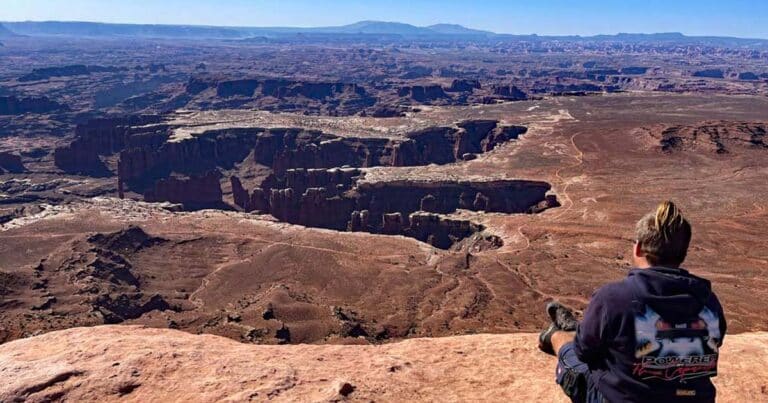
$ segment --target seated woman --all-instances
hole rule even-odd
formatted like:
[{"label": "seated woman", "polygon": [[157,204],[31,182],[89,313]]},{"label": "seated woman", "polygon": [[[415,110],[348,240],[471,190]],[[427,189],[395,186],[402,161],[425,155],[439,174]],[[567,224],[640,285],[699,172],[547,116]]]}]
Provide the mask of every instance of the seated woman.
[{"label": "seated woman", "polygon": [[553,323],[539,335],[539,348],[558,357],[556,380],[573,402],[715,402],[716,390],[710,378],[717,374],[718,352],[726,332],[726,323],[722,308],[708,281],[693,275],[680,267],[686,256],[691,237],[691,226],[674,203],[666,201],[660,204],[656,211],[645,216],[637,223],[633,254],[635,267],[624,280],[606,285],[595,292],[580,323],[575,320],[570,310],[554,301],[546,307]]}]

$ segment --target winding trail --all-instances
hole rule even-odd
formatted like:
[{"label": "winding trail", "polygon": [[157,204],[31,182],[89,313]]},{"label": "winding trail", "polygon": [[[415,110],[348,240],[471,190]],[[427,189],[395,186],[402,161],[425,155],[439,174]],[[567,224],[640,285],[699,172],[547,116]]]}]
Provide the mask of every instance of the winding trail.
[{"label": "winding trail", "polygon": [[[576,154],[571,155],[576,161],[575,163],[559,168],[555,171],[555,176],[563,187],[558,193],[562,195],[564,199],[567,199],[568,205],[565,209],[555,216],[545,217],[549,221],[553,221],[558,219],[571,210],[575,203],[568,193],[568,189],[571,184],[568,180],[561,175],[561,172],[566,169],[571,169],[583,165],[584,161],[584,153],[576,144],[575,140],[579,133],[576,133],[571,136],[569,140],[573,149]],[[525,241],[526,245],[521,248],[512,250],[505,253],[514,253],[526,250],[530,247],[530,239],[524,234],[523,229],[530,223],[525,223],[518,227],[517,232],[522,236]]]},{"label": "winding trail", "polygon": [[188,300],[195,304],[199,310],[201,308],[205,305],[202,299],[196,297],[198,294],[206,289],[211,280],[211,276],[232,265],[241,263],[244,261],[240,261],[234,263],[228,262],[219,266],[209,274],[202,278],[201,285],[194,291],[189,295]]},{"label": "winding trail", "polygon": [[575,138],[580,134],[575,132],[570,138],[570,142],[576,153],[573,157],[578,161],[574,164],[559,168],[555,171],[555,175],[564,186],[561,192],[563,196],[568,199],[569,206],[557,215],[548,219],[554,220],[559,218],[570,211],[573,207],[574,203],[567,191],[572,182],[567,182],[565,178],[562,177],[561,172],[565,169],[571,169],[583,165],[584,159],[584,154],[578,147],[575,142]]},{"label": "winding trail", "polygon": [[[584,153],[577,145],[575,140],[579,133],[574,133],[569,140],[574,154],[569,155],[576,160],[575,163],[558,168],[555,172],[555,176],[563,187],[559,193],[563,198],[567,200],[568,205],[565,210],[554,216],[544,217],[550,222],[557,220],[569,212],[575,204],[572,198],[568,193],[568,188],[572,182],[562,176],[562,172],[567,169],[572,169],[583,165],[584,161]],[[533,283],[532,279],[518,268],[514,269],[502,262],[498,255],[495,259],[498,264],[507,269],[507,271],[515,275],[530,289],[544,298],[549,299],[573,300],[585,303],[586,299],[579,297],[553,295],[547,294],[538,289]],[[525,245],[519,248],[503,253],[507,254],[511,253],[518,254],[530,248],[531,244],[530,238],[522,230],[531,223],[529,222],[520,225],[517,229],[517,233],[525,240]]]}]

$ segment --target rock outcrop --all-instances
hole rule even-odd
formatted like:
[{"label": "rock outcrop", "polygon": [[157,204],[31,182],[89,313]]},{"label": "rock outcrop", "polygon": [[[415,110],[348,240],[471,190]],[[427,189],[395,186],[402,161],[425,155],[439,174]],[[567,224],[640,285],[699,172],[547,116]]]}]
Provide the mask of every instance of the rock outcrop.
[{"label": "rock outcrop", "polygon": [[234,128],[209,131],[182,141],[169,142],[169,129],[160,116],[144,115],[121,118],[94,119],[77,127],[73,142],[54,151],[55,166],[69,173],[110,175],[102,157],[120,154],[117,170],[120,183],[142,193],[172,172],[187,175],[199,175],[216,168],[228,168],[241,161],[253,150],[256,162],[268,166],[281,176],[287,169],[298,168],[368,167],[379,166],[408,166],[451,163],[464,159],[465,154],[487,152],[506,141],[514,139],[527,131],[523,126],[500,126],[497,121],[473,120],[461,122],[454,127],[435,127],[407,134],[401,139],[339,136],[315,130],[295,129]]},{"label": "rock outcrop", "polygon": [[411,133],[406,135],[407,140],[395,145],[393,149],[393,166],[425,165],[430,163],[445,164],[462,160],[465,153],[477,153],[488,152],[503,142],[515,139],[526,132],[527,128],[520,126],[499,126],[497,121],[489,120],[470,120],[457,123],[458,129],[449,127],[434,127]]},{"label": "rock outcrop", "polygon": [[694,76],[692,77],[709,78],[721,79],[725,78],[725,73],[720,69],[704,69],[706,70],[695,71],[692,75]]},{"label": "rock outcrop", "polygon": [[[90,312],[85,321],[75,319],[75,323],[80,325],[105,323],[112,324],[140,317],[149,311],[162,311],[173,308],[160,295],[144,293],[143,287],[145,279],[135,271],[130,258],[143,249],[163,244],[166,240],[148,235],[140,227],[130,227],[123,230],[104,234],[100,233],[94,234],[81,241],[71,243],[72,253],[70,258],[43,260],[35,268],[29,285],[38,295],[34,298],[39,302],[31,308],[37,311],[46,311],[59,309],[75,300],[80,300],[83,307],[70,312],[74,316],[83,308],[89,308]],[[56,289],[59,284],[66,284],[65,289]]]},{"label": "rock outcrop", "polygon": [[492,94],[507,100],[511,100],[515,101],[528,99],[528,95],[517,87],[512,85],[501,85],[497,86],[492,86]]},{"label": "rock outcrop", "polygon": [[[0,345],[0,401],[194,401],[198,402],[264,400],[281,401],[528,401],[568,402],[554,381],[555,359],[537,351],[535,334],[478,335],[410,340],[377,346],[307,345],[295,346],[263,346],[242,344],[217,336],[189,334],[173,330],[120,325],[68,329]],[[768,333],[754,333],[727,336],[719,364],[719,375],[714,379],[720,403],[765,401],[768,396],[768,376],[765,372],[765,363],[768,359]]]},{"label": "rock outcrop", "polygon": [[[517,181],[466,183],[455,182],[432,185],[425,183],[384,184],[380,187],[357,187],[356,183],[363,167],[444,164],[471,159],[525,133],[527,129],[522,126],[500,126],[496,120],[466,120],[451,126],[427,128],[398,137],[359,137],[328,134],[320,131],[294,128],[232,128],[211,130],[179,140],[170,140],[171,128],[158,116],[136,116],[125,118],[98,119],[77,127],[75,140],[68,146],[57,149],[54,154],[55,165],[68,172],[110,176],[113,170],[104,161],[117,153],[118,192],[121,197],[129,190],[143,195],[145,201],[178,203],[189,209],[223,207],[222,173],[227,173],[235,204],[246,211],[268,213],[285,222],[323,228],[398,234],[414,237],[438,247],[447,248],[482,229],[481,225],[438,217],[415,216],[423,221],[415,228],[410,217],[421,209],[422,198],[434,198],[427,213],[444,214],[461,209],[514,213],[536,212],[556,204],[544,204],[549,185],[537,182]],[[238,176],[228,173],[241,164],[255,164],[273,171],[257,188],[246,189]],[[385,214],[400,214],[400,224],[385,227]],[[362,213],[367,217],[366,225],[356,225],[354,217]]]},{"label": "rock outcrop", "polygon": [[193,176],[185,178],[181,178],[174,176],[158,180],[151,189],[148,189],[144,194],[144,200],[148,202],[169,202],[182,204],[186,208],[194,209],[208,207],[221,207],[222,203],[222,193],[220,181],[220,175],[218,171],[210,171],[200,176]]},{"label": "rock outcrop", "polygon": [[65,110],[65,106],[53,101],[46,97],[31,97],[19,98],[15,96],[4,96],[0,98],[0,115],[19,115],[27,113],[34,113],[39,114],[52,112],[56,111]]},{"label": "rock outcrop", "polygon": [[219,80],[217,77],[209,75],[197,75],[193,76],[189,79],[185,88],[185,92],[190,95],[196,95],[210,88],[215,88]]},{"label": "rock outcrop", "polygon": [[454,79],[449,87],[445,89],[445,91],[452,92],[471,92],[477,89],[481,89],[481,85],[479,80],[462,79]]},{"label": "rock outcrop", "polygon": [[531,213],[559,205],[555,199],[547,195],[551,185],[543,182],[516,180],[506,180],[483,182],[429,182],[356,183],[362,174],[358,169],[288,169],[284,178],[273,177],[251,192],[243,188],[240,178],[232,177],[231,181],[235,203],[246,211],[255,211],[271,214],[281,221],[313,227],[409,236],[439,248],[447,249],[476,233],[483,231],[484,227],[471,221],[442,217],[459,209],[508,213]]},{"label": "rock outcrop", "polygon": [[398,91],[398,97],[408,98],[421,103],[428,103],[430,102],[449,98],[449,97],[441,86],[436,84],[426,85],[403,86]]},{"label": "rock outcrop", "polygon": [[750,81],[759,80],[760,78],[758,75],[752,72],[741,72],[743,73],[739,73],[738,78],[739,80],[743,80]]},{"label": "rock outcrop", "polygon": [[399,78],[407,80],[418,79],[428,77],[432,75],[434,70],[432,67],[425,66],[419,65],[406,66],[408,67],[403,68],[404,73],[399,76]]},{"label": "rock outcrop", "polygon": [[649,69],[648,67],[628,66],[629,67],[624,67],[620,69],[620,73],[624,75],[641,75],[646,74],[646,73]]},{"label": "rock outcrop", "polygon": [[128,69],[124,67],[98,66],[74,65],[67,65],[69,66],[49,67],[34,69],[31,73],[21,76],[18,80],[23,82],[32,81],[45,80],[56,77],[65,77],[85,75],[89,75],[93,73],[112,72],[127,71]]},{"label": "rock outcrop", "polygon": [[158,146],[168,138],[163,126],[151,126],[162,121],[159,116],[149,115],[147,116],[135,116],[120,118],[105,118],[91,120],[84,124],[78,125],[75,130],[75,138],[69,145],[57,148],[54,152],[54,162],[57,167],[68,173],[78,173],[96,175],[110,175],[109,171],[100,157],[112,155],[128,148]]},{"label": "rock outcrop", "polygon": [[750,150],[768,150],[768,123],[762,122],[739,122],[717,121],[706,121],[692,125],[678,125],[648,129],[651,136],[658,140],[659,148],[666,153],[695,150],[706,151],[721,155]]},{"label": "rock outcrop", "polygon": [[354,83],[302,81],[287,79],[258,78],[236,79],[207,75],[198,75],[191,78],[188,82],[186,88],[186,93],[191,96],[196,96],[205,93],[214,98],[215,102],[226,107],[239,106],[252,103],[264,109],[319,111],[348,115],[356,113],[376,104],[376,98],[368,93],[364,87]]},{"label": "rock outcrop", "polygon": [[[111,175],[104,158],[117,154],[118,193],[122,198],[128,190],[144,195],[144,201],[177,203],[189,209],[224,207],[221,178],[229,179],[234,204],[248,212],[269,213],[283,222],[344,231],[349,230],[410,236],[440,248],[449,248],[464,239],[483,230],[482,226],[469,221],[440,217],[460,209],[509,213],[531,213],[559,205],[545,197],[550,185],[542,182],[513,180],[490,182],[443,182],[435,183],[397,182],[357,186],[361,172],[358,168],[382,166],[415,166],[431,164],[447,164],[471,159],[525,133],[527,129],[522,126],[501,126],[497,120],[465,120],[452,126],[432,127],[396,137],[366,137],[342,136],[300,128],[262,128],[256,127],[216,129],[179,139],[171,139],[172,129],[157,116],[134,117],[94,120],[77,128],[75,140],[68,146],[56,149],[55,164],[68,172]],[[272,172],[256,187],[247,190],[236,173],[244,165],[261,167]],[[356,218],[366,216],[365,223]],[[432,215],[415,214],[421,211]]]},{"label": "rock outcrop", "polygon": [[[415,166],[433,163],[446,164],[462,160],[465,154],[486,152],[525,133],[527,129],[522,126],[500,126],[496,120],[470,120],[458,123],[455,127],[435,127],[407,134],[401,138],[383,138],[340,136],[315,130],[295,129],[234,128],[209,131],[182,141],[165,141],[167,134],[161,126],[150,129],[145,125],[134,135],[120,124],[113,130],[122,144],[130,143],[119,153],[118,172],[120,188],[130,188],[142,194],[154,186],[157,181],[168,177],[172,173],[196,177],[215,169],[229,169],[252,154],[254,162],[270,168],[278,178],[285,178],[286,172],[292,169],[328,169],[336,167]],[[83,152],[95,165],[102,150],[112,150],[113,142],[100,148],[85,137],[66,149],[57,150],[57,161],[61,161],[60,166],[66,166],[68,161],[63,157],[76,152]],[[81,156],[80,165],[90,160]],[[75,147],[79,141],[89,146]],[[270,188],[262,185],[263,190],[268,193]],[[243,198],[238,204],[245,208]]]},{"label": "rock outcrop", "polygon": [[17,173],[24,172],[25,168],[22,162],[21,156],[7,152],[0,152],[0,174],[6,172],[13,173]]},{"label": "rock outcrop", "polygon": [[247,97],[260,96],[268,96],[276,98],[294,97],[301,96],[313,99],[323,99],[345,94],[359,96],[366,96],[366,92],[364,88],[354,84],[323,82],[304,82],[278,79],[256,80],[243,79],[243,80],[224,81],[217,83],[216,92],[219,97],[243,96]]},{"label": "rock outcrop", "polygon": [[369,116],[378,118],[404,117],[407,109],[400,107],[383,106],[379,106],[361,112],[361,116]]}]

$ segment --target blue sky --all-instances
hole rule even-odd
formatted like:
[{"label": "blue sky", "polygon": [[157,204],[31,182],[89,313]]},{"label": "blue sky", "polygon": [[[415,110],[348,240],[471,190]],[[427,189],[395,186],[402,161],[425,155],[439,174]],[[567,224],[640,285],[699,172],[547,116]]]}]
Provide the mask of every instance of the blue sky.
[{"label": "blue sky", "polygon": [[768,1],[764,0],[529,0],[380,0],[373,1],[336,0],[0,0],[0,21],[41,20],[64,20],[130,23],[216,25],[231,26],[320,26],[341,25],[367,19],[404,22],[416,25],[427,25],[441,22],[461,24],[470,27],[504,33],[527,34],[588,34],[627,32],[681,32],[691,35],[720,35],[762,38],[768,38]]}]

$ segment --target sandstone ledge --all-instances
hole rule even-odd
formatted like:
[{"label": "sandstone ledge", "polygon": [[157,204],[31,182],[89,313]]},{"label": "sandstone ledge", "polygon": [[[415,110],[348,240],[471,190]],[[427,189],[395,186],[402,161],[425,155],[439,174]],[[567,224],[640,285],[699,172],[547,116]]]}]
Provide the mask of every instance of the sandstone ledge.
[{"label": "sandstone ledge", "polygon": [[[537,352],[534,334],[479,335],[410,340],[379,346],[308,345],[264,346],[241,344],[222,337],[190,334],[174,330],[145,328],[140,326],[100,326],[59,331],[0,345],[0,401],[109,401],[114,400],[137,401],[336,401],[542,401],[565,402],[553,380],[554,359]],[[768,396],[768,332],[728,336],[721,360],[721,375],[717,379],[721,402],[764,401]]]}]

